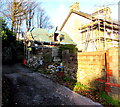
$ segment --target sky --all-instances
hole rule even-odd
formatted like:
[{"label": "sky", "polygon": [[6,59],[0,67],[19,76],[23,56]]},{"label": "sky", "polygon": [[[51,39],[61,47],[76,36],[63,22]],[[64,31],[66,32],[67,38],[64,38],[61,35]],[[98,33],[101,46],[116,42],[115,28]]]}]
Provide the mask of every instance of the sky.
[{"label": "sky", "polygon": [[69,13],[69,9],[70,11],[69,7],[76,2],[79,2],[80,10],[80,11],[91,14],[93,12],[100,6],[106,6],[108,5],[112,11],[112,18],[117,20],[118,18],[118,4],[119,0],[43,0],[45,1],[41,0],[43,1],[39,0],[35,0],[40,2],[42,2],[42,8],[44,8],[44,9],[50,18],[52,23],[54,26],[55,28],[56,26],[60,27],[65,19]]}]

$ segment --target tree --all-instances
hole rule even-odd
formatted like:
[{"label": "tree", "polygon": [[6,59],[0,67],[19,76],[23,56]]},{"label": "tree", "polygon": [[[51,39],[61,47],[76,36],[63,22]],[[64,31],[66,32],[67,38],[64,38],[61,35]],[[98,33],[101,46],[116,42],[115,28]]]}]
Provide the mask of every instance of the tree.
[{"label": "tree", "polygon": [[[34,0],[9,0],[7,1],[3,0],[3,2],[1,2],[1,0],[0,1],[0,2],[5,4],[6,6],[0,10],[0,14],[1,13],[3,17],[7,17],[5,18],[11,22],[12,23],[10,23],[12,31],[18,33],[19,33],[21,29],[19,28],[22,26],[23,22],[25,22],[27,30],[28,30],[32,27],[32,23],[35,23],[33,19],[34,19],[39,22],[36,22],[40,24],[38,25],[41,29],[41,27],[44,28],[52,27],[50,22],[50,18],[46,15],[45,10],[41,10],[41,3],[34,2],[36,1]],[[36,8],[39,4],[39,8],[36,9]],[[36,12],[37,13],[36,15],[38,16],[35,16],[35,14]],[[37,12],[35,11],[38,10]]]},{"label": "tree", "polygon": [[2,39],[2,45],[3,47],[10,46],[15,43],[16,39],[15,33],[14,33],[10,30],[9,29],[7,26],[7,25],[3,19],[1,17],[0,20],[0,25],[1,23],[0,30],[0,36]]},{"label": "tree", "polygon": [[2,60],[3,58],[2,62],[6,64],[6,63],[10,63],[10,64],[14,62],[18,61],[18,62],[23,60],[24,52],[24,47],[22,41],[16,41],[16,34],[10,30],[7,26],[6,22],[1,18],[0,19],[0,26],[1,24],[0,29],[0,36],[2,39]]},{"label": "tree", "polygon": [[37,10],[37,24],[38,28],[45,28],[43,29],[48,28],[50,28],[48,29],[53,28],[52,24],[50,23],[50,19],[48,15],[46,13],[44,9],[40,7],[38,7]]},{"label": "tree", "polygon": [[[26,14],[26,28],[27,28],[27,31],[30,30],[31,27],[31,24],[32,24],[32,20],[34,16],[34,11],[35,9],[38,6],[38,4],[35,2],[33,1],[28,4],[27,9],[28,10]],[[40,4],[39,5],[40,5]]]},{"label": "tree", "polygon": [[22,2],[23,2],[23,0],[22,1],[21,3],[21,0],[19,2],[16,0],[12,0],[14,1],[11,0],[7,2],[6,3],[6,8],[0,12],[4,13],[3,14],[3,16],[4,16],[10,20],[11,20],[12,30],[13,31],[17,32],[18,28],[19,30],[18,26],[21,25],[22,21],[24,18],[23,17],[25,13],[25,9],[26,10],[24,6]]},{"label": "tree", "polygon": [[26,0],[10,0],[5,3],[6,4],[6,8],[4,8],[4,9],[0,11],[3,15],[5,17],[9,20],[11,21],[12,28],[11,26],[12,31],[16,32],[20,30],[20,27],[24,19],[25,20],[27,18],[28,12],[29,14],[32,10],[32,8],[30,9],[29,7],[33,6],[34,3],[32,1],[34,0],[28,0],[30,1]]}]

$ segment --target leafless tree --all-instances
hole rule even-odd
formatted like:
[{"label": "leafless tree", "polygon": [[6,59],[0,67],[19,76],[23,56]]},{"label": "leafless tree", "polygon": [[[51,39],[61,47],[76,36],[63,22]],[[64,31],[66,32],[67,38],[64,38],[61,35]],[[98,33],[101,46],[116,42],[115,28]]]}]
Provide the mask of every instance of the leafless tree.
[{"label": "leafless tree", "polygon": [[[50,18],[47,15],[45,11],[45,10],[40,8],[41,7],[41,3],[38,3],[34,0],[0,0],[0,3],[4,3],[4,8],[3,6],[1,10],[0,8],[0,12],[4,18],[5,16],[7,20],[9,20],[10,23],[11,21],[11,29],[15,32],[20,32],[20,28],[23,22],[23,20],[26,24],[27,31],[28,30],[33,26],[31,24],[33,23],[31,22],[36,23],[32,21],[34,21],[33,18],[37,21],[38,25],[38,27],[43,28],[49,28],[47,27],[51,28],[50,27],[52,28],[52,26],[50,22]],[[39,7],[38,6],[39,4]],[[35,16],[36,15],[38,16]]]},{"label": "leafless tree", "polygon": [[[30,2],[29,3],[27,7],[28,10],[26,14],[26,27],[28,31],[31,27],[33,16],[34,18],[35,9],[38,5],[39,4],[33,1],[32,1]],[[40,2],[39,5],[41,4]],[[34,22],[33,21],[33,23],[34,23]]]},{"label": "leafless tree", "polygon": [[30,1],[26,0],[7,0],[9,1],[4,1],[5,5],[6,4],[4,8],[0,10],[0,14],[1,12],[3,16],[7,18],[7,19],[11,21],[11,23],[12,27],[11,27],[13,31],[18,31],[23,21],[23,20],[28,19],[28,13],[30,16],[30,13],[32,13],[33,8],[34,10],[33,5],[35,5],[35,1],[34,3],[33,0],[28,0]]},{"label": "leafless tree", "polygon": [[48,15],[46,13],[44,9],[40,7],[37,7],[37,24],[38,28],[48,28],[48,29],[53,27],[51,23],[50,24],[50,19]]}]

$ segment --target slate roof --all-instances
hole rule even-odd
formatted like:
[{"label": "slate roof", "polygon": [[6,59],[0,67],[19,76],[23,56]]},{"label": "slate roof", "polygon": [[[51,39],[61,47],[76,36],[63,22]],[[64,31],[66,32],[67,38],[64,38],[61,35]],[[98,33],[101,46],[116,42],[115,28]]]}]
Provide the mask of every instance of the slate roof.
[{"label": "slate roof", "polygon": [[48,30],[39,28],[34,28],[31,32],[34,39],[34,40],[42,42],[51,42],[50,38],[48,34]]},{"label": "slate roof", "polygon": [[73,41],[66,32],[64,32],[60,31],[61,34],[64,35],[64,39],[59,43],[62,44],[72,44],[76,45],[74,41],[73,43]]},{"label": "slate roof", "polygon": [[[31,32],[32,36],[34,39],[34,41],[45,42],[49,42],[47,43],[52,42],[55,42],[53,41],[52,41],[51,36],[50,38],[52,31],[54,35],[54,29],[49,30],[40,28],[34,28]],[[62,44],[72,44],[76,45],[72,40],[68,34],[64,32],[59,31],[61,32],[59,33],[63,35],[63,40],[59,43]]]}]

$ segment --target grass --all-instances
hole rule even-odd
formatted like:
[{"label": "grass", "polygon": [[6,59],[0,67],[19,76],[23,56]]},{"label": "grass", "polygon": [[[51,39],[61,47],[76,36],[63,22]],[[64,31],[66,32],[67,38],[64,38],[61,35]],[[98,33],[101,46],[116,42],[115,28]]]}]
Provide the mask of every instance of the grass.
[{"label": "grass", "polygon": [[73,80],[72,78],[65,76],[63,79],[63,81],[67,82],[71,82],[76,83],[76,80]]},{"label": "grass", "polygon": [[91,99],[96,102],[98,102],[105,106],[106,107],[110,106],[111,107],[112,106],[113,107],[117,105],[118,106],[120,106],[120,102],[117,100],[115,100],[111,97],[106,94],[106,92],[93,89],[89,88],[86,86],[82,84],[77,82],[75,86],[73,91],[74,91],[82,95]]},{"label": "grass", "polygon": [[74,90],[72,91],[81,91],[90,90],[90,88],[88,88],[88,87],[84,85],[79,82],[76,82],[75,87],[74,85]]},{"label": "grass", "polygon": [[77,81],[72,79],[72,78],[65,76],[61,77],[60,79],[60,77],[56,77],[56,81],[60,84],[65,86],[72,90],[73,90],[74,86],[76,82]]},{"label": "grass", "polygon": [[[114,100],[113,98],[109,96],[104,92],[100,92],[99,94],[100,96],[106,103],[114,105],[120,106],[120,102],[118,100]],[[104,105],[104,102],[103,103]]]},{"label": "grass", "polygon": [[44,74],[51,74],[53,73],[49,70],[43,69],[39,69],[36,71]]}]

